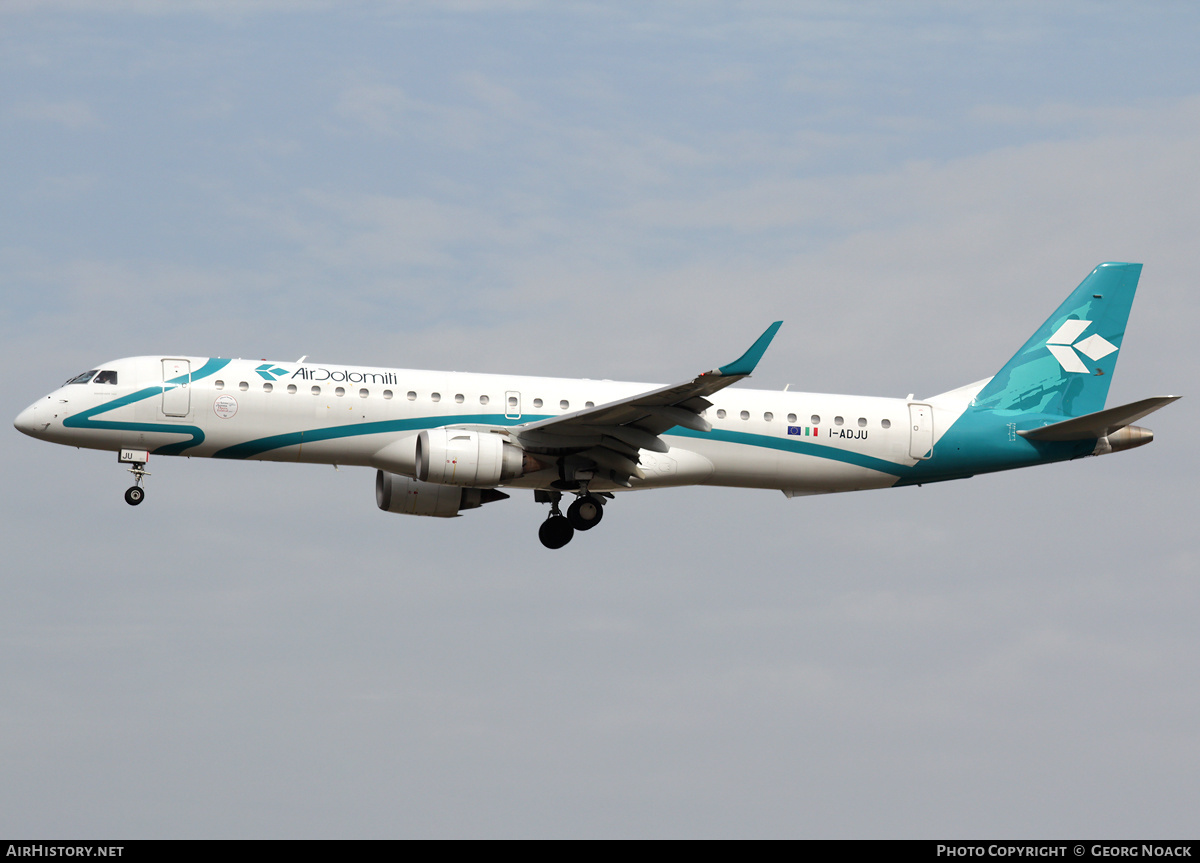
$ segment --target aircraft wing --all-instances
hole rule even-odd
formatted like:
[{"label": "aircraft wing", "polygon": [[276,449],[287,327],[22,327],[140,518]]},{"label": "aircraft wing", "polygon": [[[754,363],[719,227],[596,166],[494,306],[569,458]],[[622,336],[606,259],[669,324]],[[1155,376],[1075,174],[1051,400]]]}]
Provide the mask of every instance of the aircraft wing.
[{"label": "aircraft wing", "polygon": [[655,452],[666,452],[670,447],[658,436],[676,426],[703,432],[710,431],[711,425],[700,414],[712,404],[706,397],[750,375],[782,324],[779,320],[770,325],[749,349],[737,360],[684,382],[549,419],[509,428],[527,451],[558,456],[571,455],[576,457],[576,468],[587,469],[588,462],[618,484],[628,486],[630,477],[640,477],[638,449],[646,449]]}]

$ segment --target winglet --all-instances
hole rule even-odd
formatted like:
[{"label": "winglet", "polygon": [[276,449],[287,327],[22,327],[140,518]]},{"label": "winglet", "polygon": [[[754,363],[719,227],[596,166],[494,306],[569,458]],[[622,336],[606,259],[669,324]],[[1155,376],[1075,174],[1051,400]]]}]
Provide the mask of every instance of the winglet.
[{"label": "winglet", "polygon": [[723,376],[750,375],[768,347],[783,322],[777,321],[770,325],[749,349],[740,358],[729,364],[721,367],[716,371]]}]

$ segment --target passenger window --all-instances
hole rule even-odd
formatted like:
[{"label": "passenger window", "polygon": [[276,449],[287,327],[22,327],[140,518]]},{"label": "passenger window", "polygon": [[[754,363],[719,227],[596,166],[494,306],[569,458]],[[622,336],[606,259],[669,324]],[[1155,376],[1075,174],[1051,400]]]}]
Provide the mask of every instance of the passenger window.
[{"label": "passenger window", "polygon": [[724,419],[726,416],[726,411],[723,409],[717,409],[717,419]]},{"label": "passenger window", "polygon": [[750,415],[748,411],[744,410],[740,412],[740,418],[743,420],[748,420]]},{"label": "passenger window", "polygon": [[891,427],[891,423],[889,419],[882,419],[881,424],[882,428],[887,429]]},{"label": "passenger window", "polygon": [[343,397],[345,394],[345,389],[339,386],[335,388],[335,395],[338,397]]},{"label": "passenger window", "polygon": [[797,415],[794,413],[789,413],[787,416],[787,422],[790,424],[795,424],[797,421]]},{"label": "passenger window", "polygon": [[867,419],[860,417],[858,420],[858,426],[861,428],[865,428],[867,425]]},{"label": "passenger window", "polygon": [[293,384],[289,384],[286,391],[290,394],[297,394],[297,387]]},{"label": "passenger window", "polygon": [[390,390],[383,390],[383,397],[385,400],[389,400],[393,398],[393,392]]},{"label": "passenger window", "polygon": [[367,388],[363,388],[359,390],[359,394],[360,398],[366,398],[369,396],[369,392]]},{"label": "passenger window", "polygon": [[409,391],[407,394],[407,399],[411,401],[415,400],[417,397],[416,391]]},{"label": "passenger window", "polygon": [[441,395],[437,392],[433,392],[430,397],[432,402],[436,403],[440,401]]},{"label": "passenger window", "polygon": [[117,385],[117,372],[113,370],[102,370],[96,377],[93,382],[96,384],[106,384]]},{"label": "passenger window", "polygon": [[586,401],[588,402],[585,402],[585,408],[589,408],[589,409],[594,407],[594,402],[590,401]]},{"label": "passenger window", "polygon": [[815,414],[810,417],[811,424],[815,426],[820,424],[821,420],[820,416]]},{"label": "passenger window", "polygon": [[834,416],[834,424],[838,426],[842,426],[844,422],[843,416]]},{"label": "passenger window", "polygon": [[764,413],[763,417],[764,421],[770,422],[773,421],[774,417],[773,413],[768,411]]},{"label": "passenger window", "polygon": [[244,392],[248,390],[248,383],[244,381],[239,383],[239,390]]},{"label": "passenger window", "polygon": [[480,404],[485,405],[489,404],[490,398],[486,395],[480,395]]},{"label": "passenger window", "polygon": [[460,393],[455,395],[454,400],[457,404],[464,404],[465,398],[463,394]]},{"label": "passenger window", "polygon": [[540,398],[535,398],[533,401],[533,406],[539,409],[543,407],[543,400]]},{"label": "passenger window", "polygon": [[223,390],[224,386],[224,380],[214,380],[214,388],[217,390]]},{"label": "passenger window", "polygon": [[515,408],[517,405],[517,398],[514,396],[509,396],[507,400],[508,406],[511,408]]},{"label": "passenger window", "polygon": [[263,385],[263,391],[270,394],[273,390],[273,384],[269,382],[265,382]]},{"label": "passenger window", "polygon": [[313,385],[311,389],[311,394],[318,397],[321,393],[321,387]]},{"label": "passenger window", "polygon": [[561,410],[569,410],[569,400],[561,400],[559,404]]}]

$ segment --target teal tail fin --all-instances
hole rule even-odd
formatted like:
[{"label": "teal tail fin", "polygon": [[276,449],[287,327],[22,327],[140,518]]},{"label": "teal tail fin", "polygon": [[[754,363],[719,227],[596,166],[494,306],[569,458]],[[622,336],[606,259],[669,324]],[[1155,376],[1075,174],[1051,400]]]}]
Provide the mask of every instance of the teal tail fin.
[{"label": "teal tail fin", "polygon": [[1015,414],[1037,413],[1076,417],[1103,410],[1142,266],[1130,263],[1102,263],[1091,273],[978,394],[974,404],[975,409]]}]

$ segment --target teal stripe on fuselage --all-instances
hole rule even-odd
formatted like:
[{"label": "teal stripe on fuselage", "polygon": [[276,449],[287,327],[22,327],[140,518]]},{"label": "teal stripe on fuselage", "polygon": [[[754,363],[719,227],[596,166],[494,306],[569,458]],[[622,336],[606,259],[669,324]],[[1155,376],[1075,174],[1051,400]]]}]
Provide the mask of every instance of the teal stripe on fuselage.
[{"label": "teal stripe on fuselage", "polygon": [[227,447],[213,454],[213,458],[248,459],[276,449],[322,441],[340,439],[358,436],[430,429],[446,426],[471,425],[493,425],[510,426],[547,419],[550,415],[526,415],[520,418],[510,418],[497,414],[424,417],[401,420],[378,421],[322,428],[318,428],[266,437]]},{"label": "teal stripe on fuselage", "polygon": [[[323,441],[366,435],[425,430],[450,425],[497,425],[512,426],[551,417],[526,415],[517,420],[497,415],[481,414],[450,417],[422,417],[402,420],[380,421],[305,430],[266,437],[227,447],[212,454],[215,458],[248,459],[276,449]],[[749,433],[717,430],[706,433],[675,427],[662,434],[666,437],[680,437],[719,441],[755,447],[772,449],[835,460],[898,476],[907,469],[902,465],[848,450],[838,449],[825,445]]]},{"label": "teal stripe on fuselage", "polygon": [[67,428],[153,433],[188,434],[189,439],[161,446],[154,450],[154,454],[169,455],[180,455],[182,451],[202,444],[205,439],[204,431],[199,426],[162,423],[145,423],[93,420],[92,417],[162,394],[166,386],[173,388],[194,382],[217,372],[229,363],[229,359],[210,359],[194,373],[190,373],[112,400],[92,409],[64,418],[63,426]]},{"label": "teal stripe on fuselage", "polygon": [[828,445],[751,433],[719,430],[715,429],[706,433],[675,427],[663,435],[713,440],[762,448],[772,449],[848,463],[900,477],[906,468],[893,462]]}]

